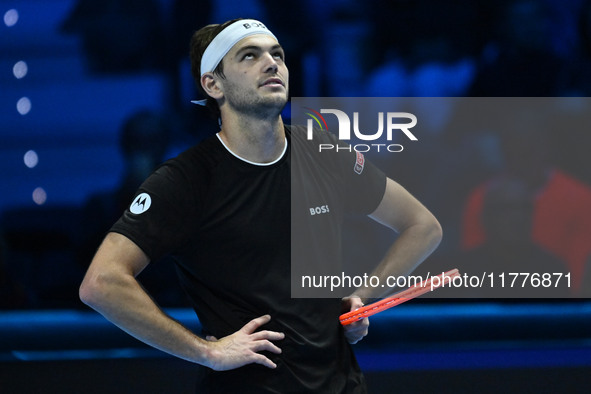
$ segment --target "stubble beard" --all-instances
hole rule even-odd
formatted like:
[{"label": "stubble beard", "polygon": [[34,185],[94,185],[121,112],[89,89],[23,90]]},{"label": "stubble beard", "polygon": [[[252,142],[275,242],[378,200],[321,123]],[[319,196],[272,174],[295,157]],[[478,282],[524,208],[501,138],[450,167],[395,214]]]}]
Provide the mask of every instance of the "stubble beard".
[{"label": "stubble beard", "polygon": [[287,103],[287,99],[288,95],[286,90],[285,96],[274,95],[265,97],[255,93],[250,93],[247,91],[236,89],[233,84],[226,85],[226,92],[225,96],[228,105],[236,111],[244,114],[248,116],[252,116],[263,119],[271,119],[279,116]]}]

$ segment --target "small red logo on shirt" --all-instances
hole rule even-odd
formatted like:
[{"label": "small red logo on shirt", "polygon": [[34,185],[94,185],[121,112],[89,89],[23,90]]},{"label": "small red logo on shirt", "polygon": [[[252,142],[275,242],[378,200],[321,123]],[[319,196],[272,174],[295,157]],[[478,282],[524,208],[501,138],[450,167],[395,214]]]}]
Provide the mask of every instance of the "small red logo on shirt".
[{"label": "small red logo on shirt", "polygon": [[364,156],[362,153],[358,152],[356,152],[356,157],[357,155],[356,162],[354,167],[354,171],[358,174],[361,174],[364,168]]}]

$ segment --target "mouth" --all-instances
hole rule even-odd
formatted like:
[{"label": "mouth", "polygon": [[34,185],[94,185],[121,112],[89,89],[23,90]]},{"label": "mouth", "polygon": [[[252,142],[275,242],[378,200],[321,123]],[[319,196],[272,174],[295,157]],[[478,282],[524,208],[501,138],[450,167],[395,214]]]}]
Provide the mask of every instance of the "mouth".
[{"label": "mouth", "polygon": [[261,84],[261,86],[280,87],[284,87],[284,84],[282,80],[278,78],[271,78],[269,79],[268,79]]}]

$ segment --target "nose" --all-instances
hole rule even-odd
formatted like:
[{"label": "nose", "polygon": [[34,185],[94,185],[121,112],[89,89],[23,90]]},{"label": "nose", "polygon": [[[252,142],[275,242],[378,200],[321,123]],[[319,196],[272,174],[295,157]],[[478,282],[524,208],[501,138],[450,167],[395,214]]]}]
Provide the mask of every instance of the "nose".
[{"label": "nose", "polygon": [[278,64],[276,59],[275,58],[271,53],[268,52],[264,54],[263,59],[263,66],[264,72],[269,73],[273,73],[277,72],[278,68]]}]

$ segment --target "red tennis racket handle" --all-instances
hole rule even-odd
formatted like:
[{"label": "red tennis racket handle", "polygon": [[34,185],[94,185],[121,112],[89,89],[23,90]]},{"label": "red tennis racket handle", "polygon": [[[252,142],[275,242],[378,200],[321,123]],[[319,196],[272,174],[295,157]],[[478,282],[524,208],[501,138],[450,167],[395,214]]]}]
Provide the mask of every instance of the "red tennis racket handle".
[{"label": "red tennis racket handle", "polygon": [[460,276],[458,269],[454,269],[432,277],[394,295],[373,303],[343,314],[339,318],[341,325],[349,325],[361,319],[368,317],[417,297],[426,293],[434,290],[452,281],[454,277]]}]

